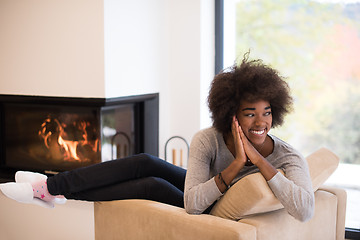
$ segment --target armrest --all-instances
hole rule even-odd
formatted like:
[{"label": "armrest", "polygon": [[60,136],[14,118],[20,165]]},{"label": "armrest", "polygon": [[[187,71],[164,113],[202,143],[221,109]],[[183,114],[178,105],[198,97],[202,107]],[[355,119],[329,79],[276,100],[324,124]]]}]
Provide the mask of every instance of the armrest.
[{"label": "armrest", "polygon": [[95,219],[95,238],[100,239],[190,239],[198,240],[202,239],[256,239],[256,228],[250,225],[224,219],[210,215],[200,214],[202,215],[191,215],[186,213],[184,209],[165,204],[147,200],[119,200],[121,201],[99,202],[95,203],[94,209]]},{"label": "armrest", "polygon": [[345,235],[345,225],[346,207],[347,195],[345,190],[340,188],[322,185],[319,189],[320,190],[326,191],[335,195],[336,195],[337,199],[338,199],[337,208],[336,231],[336,238],[337,240],[344,239]]}]

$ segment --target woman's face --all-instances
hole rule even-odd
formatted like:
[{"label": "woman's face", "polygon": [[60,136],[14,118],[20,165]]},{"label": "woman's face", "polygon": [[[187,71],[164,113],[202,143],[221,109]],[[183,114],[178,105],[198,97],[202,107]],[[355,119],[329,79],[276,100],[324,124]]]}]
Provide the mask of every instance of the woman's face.
[{"label": "woman's face", "polygon": [[237,118],[240,125],[245,135],[254,146],[262,146],[266,138],[268,132],[269,132],[272,125],[272,118],[271,107],[269,102],[264,100],[254,101],[256,102],[249,102],[244,100],[240,102],[240,106],[237,114]]}]

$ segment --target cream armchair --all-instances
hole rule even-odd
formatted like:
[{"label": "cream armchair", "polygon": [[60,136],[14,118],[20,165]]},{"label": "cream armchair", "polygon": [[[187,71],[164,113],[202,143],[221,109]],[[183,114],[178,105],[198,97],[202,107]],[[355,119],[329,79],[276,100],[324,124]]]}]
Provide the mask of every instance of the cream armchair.
[{"label": "cream armchair", "polygon": [[[211,239],[278,240],[284,239],[289,240],[309,240],[314,239],[319,240],[344,239],[345,231],[346,191],[338,188],[322,186],[324,182],[333,172],[337,168],[339,161],[338,157],[328,150],[323,148],[307,157],[312,182],[315,195],[315,213],[312,219],[306,222],[300,222],[288,214],[274,196],[264,180],[257,174],[249,175],[235,184],[214,207],[210,215],[191,215],[186,213],[184,209],[156,202],[144,200],[127,200],[95,203],[94,209],[95,219],[95,239],[192,239],[197,240],[202,239],[207,240]],[[239,196],[245,195],[252,200],[245,207]],[[243,190],[245,194],[238,193]]]},{"label": "cream armchair", "polygon": [[108,202],[101,202],[95,203],[94,214],[95,212],[95,239],[157,239],[181,239],[208,240],[212,239],[243,240],[294,240],[298,239],[305,240],[317,240],[344,239],[345,233],[345,217],[346,195],[344,190],[335,188],[323,187],[315,191],[315,215],[310,221],[303,223],[296,220],[292,217],[283,209],[244,218],[238,221],[230,220],[211,215],[191,215],[186,213],[184,209],[160,203],[144,200],[127,200]]}]

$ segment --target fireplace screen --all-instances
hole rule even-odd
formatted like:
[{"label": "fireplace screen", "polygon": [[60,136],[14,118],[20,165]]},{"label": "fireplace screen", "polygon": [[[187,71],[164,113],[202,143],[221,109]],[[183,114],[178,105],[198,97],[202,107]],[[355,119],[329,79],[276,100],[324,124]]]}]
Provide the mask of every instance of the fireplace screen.
[{"label": "fireplace screen", "polygon": [[101,115],[102,143],[102,161],[106,161],[125,157],[129,156],[135,153],[135,144],[136,140],[135,127],[135,111],[134,113],[135,105],[133,104],[125,104],[118,106],[106,107],[102,108]]},{"label": "fireplace screen", "polygon": [[100,114],[98,108],[84,107],[41,105],[32,104],[24,108],[24,104],[7,104],[5,107],[5,133],[6,163],[7,167],[32,169],[35,165],[37,169],[62,170],[66,170],[101,162],[100,125]]}]

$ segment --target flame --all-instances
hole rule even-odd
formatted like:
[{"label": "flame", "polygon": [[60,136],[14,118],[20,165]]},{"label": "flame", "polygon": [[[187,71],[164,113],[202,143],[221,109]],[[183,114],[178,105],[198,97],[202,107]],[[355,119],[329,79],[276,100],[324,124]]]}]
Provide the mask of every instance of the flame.
[{"label": "flame", "polygon": [[[53,159],[63,159],[64,161],[75,162],[84,162],[97,160],[97,153],[99,150],[99,139],[97,138],[94,140],[89,140],[89,134],[87,129],[91,126],[90,122],[83,120],[73,122],[69,124],[61,123],[58,119],[51,117],[47,117],[41,125],[38,135],[43,139],[45,147],[49,149],[49,153]],[[65,130],[68,128],[69,130]]]},{"label": "flame", "polygon": [[78,141],[70,141],[64,140],[61,136],[58,138],[58,142],[60,146],[62,146],[65,151],[65,160],[72,159],[72,158],[77,161],[80,161],[80,159],[77,155],[76,150],[79,143]]}]

